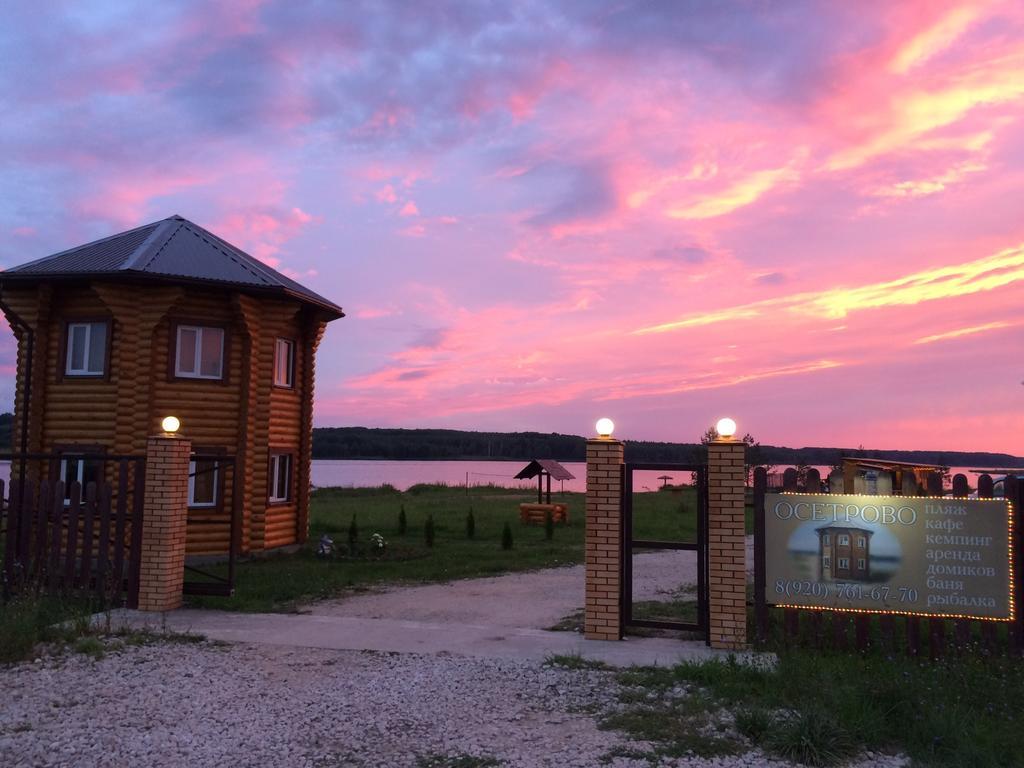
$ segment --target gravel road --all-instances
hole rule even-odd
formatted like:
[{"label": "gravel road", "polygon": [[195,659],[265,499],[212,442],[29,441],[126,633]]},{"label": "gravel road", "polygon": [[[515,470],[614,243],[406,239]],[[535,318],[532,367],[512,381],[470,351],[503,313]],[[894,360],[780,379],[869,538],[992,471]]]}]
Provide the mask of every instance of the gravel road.
[{"label": "gravel road", "polygon": [[[609,672],[547,668],[535,663],[434,656],[401,655],[244,645],[160,643],[117,651],[97,661],[74,654],[0,669],[0,765],[10,768],[25,766],[150,767],[222,768],[226,766],[291,767],[497,765],[527,768],[534,766],[597,766],[611,750],[643,748],[617,733],[599,730],[594,717],[581,712],[613,708],[617,686]],[[660,765],[733,768],[786,765],[754,752],[736,758],[667,760]],[[615,766],[648,766],[646,761],[617,757],[604,764]],[[860,766],[899,765],[898,761],[881,757],[861,761]],[[499,762],[469,763],[466,756],[491,757]]]}]

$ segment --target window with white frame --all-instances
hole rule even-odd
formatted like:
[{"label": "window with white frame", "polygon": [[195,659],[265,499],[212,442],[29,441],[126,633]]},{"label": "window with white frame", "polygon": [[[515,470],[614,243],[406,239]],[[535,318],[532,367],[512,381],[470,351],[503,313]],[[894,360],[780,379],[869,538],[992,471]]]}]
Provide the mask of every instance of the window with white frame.
[{"label": "window with white frame", "polygon": [[848,546],[850,542],[849,536],[844,534],[838,536],[838,546]]},{"label": "window with white frame", "polygon": [[827,554],[823,556],[822,562],[823,566],[827,568],[831,567],[831,560],[830,555]]},{"label": "window with white frame", "polygon": [[857,536],[857,548],[866,548],[866,537],[862,536]]},{"label": "window with white frame", "polygon": [[823,537],[823,545],[826,546],[830,546],[831,542],[831,538],[829,534],[824,534]]},{"label": "window with white frame", "polygon": [[294,362],[295,342],[288,339],[276,338],[275,353],[274,382],[275,386],[290,388],[294,386]]},{"label": "window with white frame", "polygon": [[189,470],[188,493],[188,506],[193,507],[216,507],[218,499],[219,461],[206,457],[198,457],[190,461]]},{"label": "window with white frame", "polygon": [[849,569],[849,558],[838,558],[838,565],[839,569]]},{"label": "window with white frame", "polygon": [[67,328],[67,338],[65,376],[103,376],[106,371],[108,324],[104,322],[69,322]]},{"label": "window with white frame", "polygon": [[863,558],[858,558],[857,563],[857,568],[860,570],[865,570],[866,568],[866,560]]},{"label": "window with white frame", "polygon": [[177,326],[175,354],[175,376],[183,378],[222,379],[224,364],[224,329],[215,327],[186,325]]},{"label": "window with white frame", "polygon": [[275,453],[270,456],[269,497],[269,502],[285,502],[290,500],[291,494],[292,455],[287,453]]}]

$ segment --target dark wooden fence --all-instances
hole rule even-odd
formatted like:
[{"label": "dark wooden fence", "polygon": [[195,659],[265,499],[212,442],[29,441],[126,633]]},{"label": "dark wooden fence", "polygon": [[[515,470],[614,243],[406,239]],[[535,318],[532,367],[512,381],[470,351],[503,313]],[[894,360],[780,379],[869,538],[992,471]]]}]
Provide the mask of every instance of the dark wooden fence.
[{"label": "dark wooden fence", "polygon": [[7,486],[0,480],[0,545],[3,551],[2,596],[5,601],[18,594],[74,594],[95,598],[104,606],[137,606],[141,548],[144,483],[144,459],[140,457],[117,457],[103,456],[108,478],[112,464],[115,485],[106,480],[88,483],[85,488],[77,481],[67,486],[60,480],[35,480],[14,478]]},{"label": "dark wooden fence", "polygon": [[[917,656],[926,654],[934,659],[950,653],[964,653],[970,651],[1024,653],[1024,617],[1021,612],[1024,583],[1022,563],[1022,505],[1024,501],[1024,485],[1012,476],[1005,478],[1003,492],[995,497],[1006,497],[1011,503],[1013,522],[1011,538],[1012,566],[1010,574],[1014,621],[1009,622],[931,617],[901,616],[820,609],[775,608],[766,602],[765,495],[769,491],[767,474],[763,467],[754,471],[754,580],[753,619],[755,640],[761,644],[780,633],[785,643],[840,650],[865,650],[871,648]],[[817,469],[808,470],[804,483],[799,483],[796,471],[790,468],[783,476],[783,491],[821,493],[821,480]],[[993,498],[994,484],[991,476],[984,474],[978,478],[978,498]],[[952,497],[966,497],[969,493],[967,477],[959,473],[952,480]],[[932,472],[925,487],[929,496],[943,496],[942,476]]]}]

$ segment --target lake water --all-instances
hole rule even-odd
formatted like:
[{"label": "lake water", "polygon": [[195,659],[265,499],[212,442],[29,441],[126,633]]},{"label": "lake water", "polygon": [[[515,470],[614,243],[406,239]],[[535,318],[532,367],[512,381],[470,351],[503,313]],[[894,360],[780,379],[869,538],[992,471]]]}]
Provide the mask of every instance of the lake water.
[{"label": "lake water", "polygon": [[[475,486],[491,484],[516,487],[528,490],[536,488],[536,480],[515,480],[514,476],[526,465],[526,461],[463,461],[313,460],[311,484],[316,487],[358,487],[377,486],[387,483],[402,491],[418,483],[445,483],[458,486]],[[691,483],[690,473],[650,471],[634,473],[634,486],[637,491],[654,490],[663,483],[659,476],[670,475],[669,484]],[[576,492],[585,492],[585,462],[562,462],[563,466],[576,478],[562,482],[552,481],[552,492],[562,490]],[[973,488],[976,483],[977,474],[966,472],[967,468],[951,468],[953,474],[960,472],[966,474]],[[10,473],[10,462],[0,462],[0,479],[7,481]],[[829,472],[829,467],[818,467],[823,477]],[[774,471],[780,472],[786,467],[776,467]]]}]

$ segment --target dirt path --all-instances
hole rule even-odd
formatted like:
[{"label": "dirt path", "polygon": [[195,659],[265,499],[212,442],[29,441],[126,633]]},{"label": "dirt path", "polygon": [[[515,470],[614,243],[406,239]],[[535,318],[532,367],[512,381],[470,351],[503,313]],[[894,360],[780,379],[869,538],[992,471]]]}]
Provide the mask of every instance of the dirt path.
[{"label": "dirt path", "polygon": [[[427,622],[545,629],[584,607],[584,566],[574,566],[422,586],[387,588],[314,604],[308,608],[315,615],[419,621]],[[637,555],[634,562],[633,595],[636,601],[660,599],[697,583],[696,552],[668,552]],[[748,563],[752,562],[752,540],[748,537]]]}]

